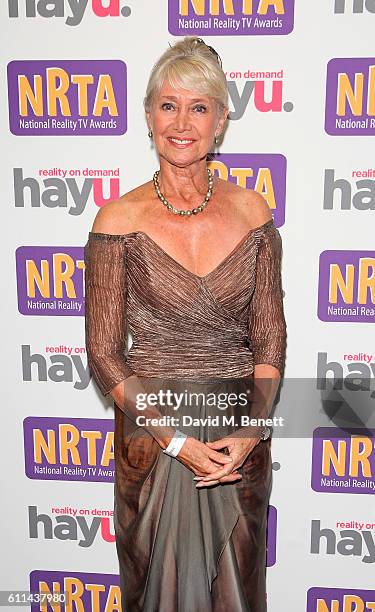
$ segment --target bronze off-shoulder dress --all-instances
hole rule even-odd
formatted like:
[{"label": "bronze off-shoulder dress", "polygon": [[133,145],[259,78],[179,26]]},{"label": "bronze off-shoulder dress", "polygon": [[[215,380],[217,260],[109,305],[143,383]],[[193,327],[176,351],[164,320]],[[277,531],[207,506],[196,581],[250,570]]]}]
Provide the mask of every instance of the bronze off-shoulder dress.
[{"label": "bronze off-shoulder dress", "polygon": [[[122,235],[90,232],[85,248],[86,343],[89,369],[104,396],[133,373],[139,376],[148,392],[169,389],[186,397],[186,392],[200,394],[198,403],[181,402],[180,413],[199,417],[199,424],[177,427],[203,441],[214,440],[233,432],[230,426],[211,427],[202,423],[215,410],[202,399],[202,394],[249,393],[255,364],[272,364],[283,374],[286,345],[286,326],[283,307],[281,272],[282,244],[281,237],[272,219],[258,227],[251,229],[217,267],[203,277],[190,272],[167,253],[146,232],[136,231]],[[132,612],[266,612],[266,531],[268,503],[271,485],[271,440],[260,442],[241,467],[242,481],[197,489],[193,473],[178,460],[165,454],[147,429],[135,424],[135,416],[115,405],[115,482],[114,519],[123,611]],[[132,335],[132,347],[127,349],[127,330]],[[168,414],[159,404],[160,414]],[[235,415],[237,408],[228,411]]]}]

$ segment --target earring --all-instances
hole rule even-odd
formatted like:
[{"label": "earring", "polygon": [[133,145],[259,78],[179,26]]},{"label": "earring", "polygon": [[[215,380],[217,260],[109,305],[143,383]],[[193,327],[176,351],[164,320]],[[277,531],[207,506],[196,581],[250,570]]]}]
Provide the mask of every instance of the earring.
[{"label": "earring", "polygon": [[151,140],[153,136],[153,133],[151,129],[151,127],[148,132],[148,136]]},{"label": "earring", "polygon": [[214,140],[216,146],[218,144],[219,140],[217,136],[215,136]]}]

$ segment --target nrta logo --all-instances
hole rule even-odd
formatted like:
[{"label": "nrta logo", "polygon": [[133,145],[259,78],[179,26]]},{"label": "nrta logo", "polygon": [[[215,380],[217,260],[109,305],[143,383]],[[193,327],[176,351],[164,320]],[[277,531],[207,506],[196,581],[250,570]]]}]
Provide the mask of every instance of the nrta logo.
[{"label": "nrta logo", "polygon": [[196,34],[215,35],[283,35],[288,34],[293,30],[294,14],[294,0],[183,0],[169,0],[169,30],[172,35],[192,35]]},{"label": "nrta logo", "polygon": [[114,135],[125,134],[127,127],[126,102],[126,64],[120,60],[67,60],[45,61],[11,61],[7,66],[8,79],[9,119],[11,132],[16,135]]},{"label": "nrta logo", "polygon": [[375,0],[334,0],[334,14],[342,14],[346,12],[351,12],[355,14],[362,14],[366,11],[370,13],[375,13]]},{"label": "nrta logo", "polygon": [[371,590],[345,588],[311,587],[307,594],[307,612],[349,612],[353,611],[362,612],[369,612],[375,609],[375,591]]},{"label": "nrta logo", "polygon": [[25,473],[30,479],[99,482],[113,482],[114,476],[114,442],[113,419],[86,419],[31,416],[24,419]]},{"label": "nrta logo", "polygon": [[8,9],[9,17],[14,18],[24,17],[31,18],[39,17],[50,18],[65,18],[65,25],[74,26],[78,26],[81,22],[89,6],[96,17],[128,17],[131,13],[131,8],[125,5],[120,8],[120,0],[89,0],[58,0],[8,0]]},{"label": "nrta logo", "polygon": [[268,506],[267,521],[266,550],[266,563],[267,567],[275,566],[276,561],[276,552],[277,534],[277,510],[275,506],[270,505]]},{"label": "nrta logo", "polygon": [[266,200],[273,214],[276,227],[281,227],[285,221],[286,185],[286,172],[287,160],[282,154],[251,154],[247,153],[243,154],[221,154],[212,155],[209,162],[209,166],[212,172],[218,175],[222,180],[226,180],[242,187],[252,189],[260,193]]},{"label": "nrta logo", "polygon": [[375,135],[375,58],[336,58],[330,60],[327,66],[325,123],[325,131],[331,135]]},{"label": "nrta logo", "polygon": [[18,306],[20,314],[29,315],[75,316],[84,314],[83,302],[84,284],[84,271],[85,267],[83,247],[75,247],[21,246],[16,249],[16,265],[18,300]]},{"label": "nrta logo", "polygon": [[375,319],[375,251],[329,251],[321,252],[319,265],[318,314],[319,320],[331,322],[358,322],[373,323]]},{"label": "nrta logo", "polygon": [[356,435],[351,435],[338,428],[322,427],[315,430],[313,434],[312,463],[312,476],[311,483],[312,489],[319,492],[342,493],[360,493],[375,494],[375,469],[374,430],[368,430],[370,434],[366,435],[363,430],[358,429]]},{"label": "nrta logo", "polygon": [[[56,597],[55,602],[64,602],[54,604],[51,596],[51,604],[32,605],[33,612],[38,609],[71,610],[90,611],[95,612],[104,611],[108,612],[121,611],[121,593],[118,575],[64,571],[51,571],[38,569],[30,572],[30,591],[37,593],[44,592]],[[66,597],[66,605],[62,597],[64,593]]]}]

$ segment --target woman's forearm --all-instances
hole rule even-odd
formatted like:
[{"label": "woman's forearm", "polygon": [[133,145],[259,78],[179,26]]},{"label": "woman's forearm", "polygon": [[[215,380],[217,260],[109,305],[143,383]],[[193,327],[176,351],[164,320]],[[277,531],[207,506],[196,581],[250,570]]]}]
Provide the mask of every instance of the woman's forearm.
[{"label": "woman's forearm", "polygon": [[[156,407],[147,402],[146,407],[141,409],[137,407],[137,396],[142,393],[144,398],[147,394],[144,386],[138,376],[134,374],[128,377],[115,386],[110,392],[110,394],[117,406],[134,422],[152,435],[163,450],[167,447],[176,430],[172,427],[165,425],[161,425],[157,423],[163,416]],[[143,426],[137,423],[140,416],[142,423],[147,419],[147,426]]]},{"label": "woman's forearm", "polygon": [[250,418],[259,420],[259,425],[251,425],[240,429],[236,431],[236,435],[248,437],[257,437],[262,427],[263,420],[269,418],[279,386],[281,378],[279,370],[274,366],[267,364],[256,364],[254,370],[252,393],[250,399]]}]

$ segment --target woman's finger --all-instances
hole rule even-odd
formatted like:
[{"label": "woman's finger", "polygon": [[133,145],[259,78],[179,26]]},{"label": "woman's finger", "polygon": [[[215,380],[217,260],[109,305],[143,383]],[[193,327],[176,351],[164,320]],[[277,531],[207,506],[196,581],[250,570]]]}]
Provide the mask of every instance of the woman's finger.
[{"label": "woman's finger", "polygon": [[229,467],[230,469],[230,466],[225,466],[225,467],[210,473],[202,478],[201,481],[219,480],[219,479],[232,473],[233,469],[228,470]]},{"label": "woman's finger", "polygon": [[228,455],[212,450],[213,451],[209,451],[208,456],[211,459],[218,463],[225,464],[230,464],[233,462],[233,458]]},{"label": "woman's finger", "polygon": [[229,482],[242,479],[242,474],[238,472],[236,473],[232,473],[227,476],[228,477],[223,477],[220,481],[221,483],[225,482]]},{"label": "woman's finger", "polygon": [[211,486],[218,483],[223,484],[227,482],[231,482],[242,479],[242,475],[239,473],[233,473],[220,479],[213,480],[207,481],[203,481],[201,480],[197,483],[196,488],[202,488],[207,486]]},{"label": "woman's finger", "polygon": [[[226,476],[224,476],[219,480],[222,480],[230,477],[234,475],[235,476],[241,475],[240,472],[239,473],[237,469],[236,470],[230,473]],[[211,478],[211,476],[203,475],[199,476],[196,476],[192,479],[197,481],[201,481],[205,478]]]},{"label": "woman's finger", "polygon": [[213,449],[221,449],[227,447],[228,445],[229,440],[225,438],[224,438],[213,441],[208,442],[210,441],[205,442],[205,446],[206,445]]},{"label": "woman's finger", "polygon": [[196,484],[196,488],[202,488],[207,486],[211,486],[219,483],[219,481],[217,480],[212,480],[214,481],[204,482],[199,482]]}]

